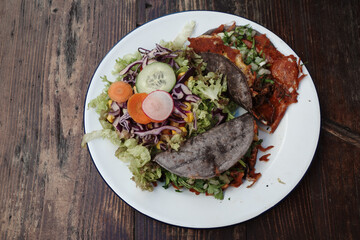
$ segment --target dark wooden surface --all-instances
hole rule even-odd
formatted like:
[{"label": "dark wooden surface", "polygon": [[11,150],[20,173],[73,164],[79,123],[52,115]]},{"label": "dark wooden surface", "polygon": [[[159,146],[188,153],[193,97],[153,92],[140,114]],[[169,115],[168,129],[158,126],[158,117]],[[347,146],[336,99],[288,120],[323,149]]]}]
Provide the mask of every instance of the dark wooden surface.
[{"label": "dark wooden surface", "polygon": [[[279,0],[264,1],[186,0],[177,1],[131,0],[98,1],[18,0],[0,0],[0,7],[0,184],[0,239],[331,239],[360,239],[360,55],[360,5],[358,0],[342,1],[334,0],[330,1],[308,0],[297,1]],[[141,214],[127,205],[110,190],[96,170],[87,151],[80,146],[83,129],[83,108],[86,91],[92,75],[100,61],[116,42],[128,32],[152,19],[174,12],[201,9],[232,13],[255,21],[269,29],[286,41],[305,62],[316,86],[320,100],[322,125],[319,143],[313,162],[302,181],[286,198],[273,208],[258,217],[243,223],[228,227],[208,230],[182,228],[159,222]]]}]

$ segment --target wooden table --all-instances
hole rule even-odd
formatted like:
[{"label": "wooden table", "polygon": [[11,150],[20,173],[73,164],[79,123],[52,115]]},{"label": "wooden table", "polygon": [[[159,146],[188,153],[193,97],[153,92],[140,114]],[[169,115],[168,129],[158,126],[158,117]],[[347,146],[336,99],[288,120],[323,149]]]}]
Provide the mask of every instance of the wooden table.
[{"label": "wooden table", "polygon": [[[0,1],[0,104],[1,108],[0,123],[0,239],[222,239],[360,239],[360,77],[360,5],[358,1],[321,1],[313,0],[291,1],[284,0],[274,1],[225,1],[205,0],[157,1],[152,0],[96,1],[57,1],[35,1]],[[300,183],[287,197],[274,207],[256,218],[237,225],[215,229],[189,229],[168,225],[145,216],[124,203],[104,182],[94,166],[88,152],[80,147],[83,130],[83,109],[86,91],[93,73],[105,54],[129,31],[155,18],[178,11],[202,9],[232,13],[252,20],[268,28],[290,45],[306,64],[318,91],[321,109],[321,132],[318,147],[310,168]]]}]

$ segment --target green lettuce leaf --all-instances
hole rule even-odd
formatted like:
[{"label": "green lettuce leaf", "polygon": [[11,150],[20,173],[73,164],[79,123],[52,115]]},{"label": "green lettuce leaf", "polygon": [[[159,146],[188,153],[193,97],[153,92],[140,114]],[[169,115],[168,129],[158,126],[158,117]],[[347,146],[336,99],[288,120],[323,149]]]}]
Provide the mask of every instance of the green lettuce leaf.
[{"label": "green lettuce leaf", "polygon": [[98,130],[85,134],[83,137],[81,145],[82,147],[86,147],[86,144],[92,140],[96,139],[101,138],[109,139],[114,145],[118,146],[122,146],[122,141],[118,134],[114,130],[108,129],[101,129],[103,130]]},{"label": "green lettuce leaf", "polygon": [[152,182],[156,182],[161,176],[161,168],[156,164],[151,162],[151,155],[149,149],[137,143],[137,139],[132,138],[124,141],[124,142],[118,149],[115,154],[119,159],[129,164],[129,169],[133,175],[132,180],[135,181],[136,185],[140,188],[144,190],[152,191],[153,187]]},{"label": "green lettuce leaf", "polygon": [[114,69],[112,72],[113,75],[117,75],[118,74],[126,67],[131,63],[141,59],[141,55],[140,52],[136,51],[135,53],[131,54],[124,55],[121,59],[121,57],[117,59],[115,64]]}]

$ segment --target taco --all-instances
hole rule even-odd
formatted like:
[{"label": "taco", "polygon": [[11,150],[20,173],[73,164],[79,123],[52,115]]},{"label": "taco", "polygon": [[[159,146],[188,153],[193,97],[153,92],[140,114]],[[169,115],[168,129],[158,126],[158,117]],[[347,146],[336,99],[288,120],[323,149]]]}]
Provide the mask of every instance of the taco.
[{"label": "taco", "polygon": [[[198,37],[188,39],[190,43],[189,47],[198,53],[206,53],[210,52],[224,56],[237,66],[244,75],[249,88],[252,100],[252,105],[251,112],[255,118],[271,128],[270,133],[275,131],[284,115],[289,105],[297,102],[297,90],[301,79],[305,76],[302,72],[299,62],[294,55],[285,56],[278,51],[265,34],[260,33],[247,26],[236,26],[235,23],[229,26],[222,25],[215,29],[211,29]],[[237,87],[230,94],[235,100],[237,97]]]}]

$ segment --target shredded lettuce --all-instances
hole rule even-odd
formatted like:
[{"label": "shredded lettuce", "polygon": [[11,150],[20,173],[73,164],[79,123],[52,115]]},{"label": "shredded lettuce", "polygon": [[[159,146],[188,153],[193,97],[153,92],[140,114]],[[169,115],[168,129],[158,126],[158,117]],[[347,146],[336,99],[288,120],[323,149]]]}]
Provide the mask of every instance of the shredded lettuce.
[{"label": "shredded lettuce", "polygon": [[[170,185],[171,183],[176,187],[178,192],[181,192],[181,188],[185,187],[185,188],[193,190],[199,193],[206,193],[213,196],[217,199],[223,200],[224,196],[222,187],[230,182],[229,177],[226,176],[230,173],[228,171],[222,174],[218,177],[213,178],[209,179],[192,179],[178,176],[164,169],[165,175],[165,183],[163,186],[166,190]],[[223,178],[226,182],[222,180]]]},{"label": "shredded lettuce", "polygon": [[152,159],[151,158],[149,150],[145,147],[137,144],[137,140],[133,138],[124,141],[124,143],[118,150],[115,155],[121,160],[125,162],[129,162],[133,167],[137,167],[138,168],[143,166],[148,162]]},{"label": "shredded lettuce", "polygon": [[156,164],[151,163],[151,157],[149,149],[143,146],[138,144],[136,139],[131,138],[126,140],[125,140],[123,144],[119,147],[115,154],[116,157],[125,162],[129,164],[129,169],[133,175],[132,179],[136,184],[139,187],[144,190],[152,191],[153,187],[152,182],[156,182],[161,176],[161,168]]},{"label": "shredded lettuce", "polygon": [[180,49],[183,47],[188,38],[189,37],[190,37],[194,29],[195,25],[195,21],[191,21],[187,23],[186,23],[182,30],[181,31],[176,37],[173,41],[173,44],[175,48]]},{"label": "shredded lettuce", "polygon": [[203,101],[200,101],[196,103],[191,103],[193,111],[195,114],[197,121],[197,129],[194,129],[193,124],[189,124],[189,135],[192,136],[206,131],[210,128],[211,128],[212,123],[211,121],[212,117],[211,110],[207,104]]},{"label": "shredded lettuce", "polygon": [[83,137],[81,145],[82,147],[86,147],[86,144],[92,140],[96,139],[101,138],[109,139],[114,145],[118,146],[122,146],[122,141],[116,131],[109,129],[101,129],[103,130],[98,130],[85,134]]},{"label": "shredded lettuce", "polygon": [[141,59],[141,55],[140,52],[136,51],[135,53],[131,54],[124,55],[122,58],[120,57],[117,59],[115,64],[114,69],[112,72],[113,75],[115,75],[119,74],[121,70],[122,70],[126,67],[131,63]]},{"label": "shredded lettuce", "polygon": [[143,190],[152,191],[154,187],[153,183],[155,183],[160,179],[162,175],[162,171],[161,167],[157,164],[153,162],[149,162],[140,168],[133,168],[135,169],[130,168],[130,169],[133,174],[132,180],[136,183],[137,186]]},{"label": "shredded lettuce", "polygon": [[227,83],[226,79],[222,74],[218,74],[213,72],[209,72],[207,75],[202,77],[203,78],[196,79],[194,78],[188,81],[188,86],[191,91],[198,96],[203,99],[208,99],[215,103],[217,106],[221,105],[219,102],[221,94],[227,90]]},{"label": "shredded lettuce", "polygon": [[176,58],[175,57],[175,62],[179,65],[179,69],[176,72],[176,74],[178,74],[182,72],[186,72],[189,68],[189,63],[188,58],[187,60],[184,56],[180,56]]},{"label": "shredded lettuce", "polygon": [[210,129],[216,122],[213,117],[212,111],[218,108],[222,110],[224,113],[228,113],[227,121],[234,118],[233,113],[238,106],[229,99],[224,94],[227,90],[227,82],[225,77],[221,74],[210,72],[204,76],[199,75],[199,76],[195,78],[189,79],[187,85],[192,92],[200,97],[202,100],[196,103],[191,103],[193,111],[195,114],[197,121],[197,127],[196,131],[190,123],[189,126],[189,135],[195,135],[204,132]]},{"label": "shredded lettuce", "polygon": [[172,136],[169,142],[170,147],[176,151],[178,151],[180,147],[181,143],[185,141],[184,137],[180,134],[176,134]]},{"label": "shredded lettuce", "polygon": [[89,108],[94,108],[97,113],[101,116],[105,115],[103,114],[109,111],[108,101],[110,100],[109,95],[108,97],[107,91],[111,83],[107,78],[108,77],[104,76],[100,78],[102,79],[102,81],[106,84],[104,89],[102,93],[97,97],[89,102],[88,107]]},{"label": "shredded lettuce", "polygon": [[95,110],[98,114],[102,114],[102,112],[107,111],[109,110],[107,103],[108,102],[110,98],[108,97],[107,93],[103,92],[97,97],[89,102],[88,107],[91,108],[95,108]]}]

